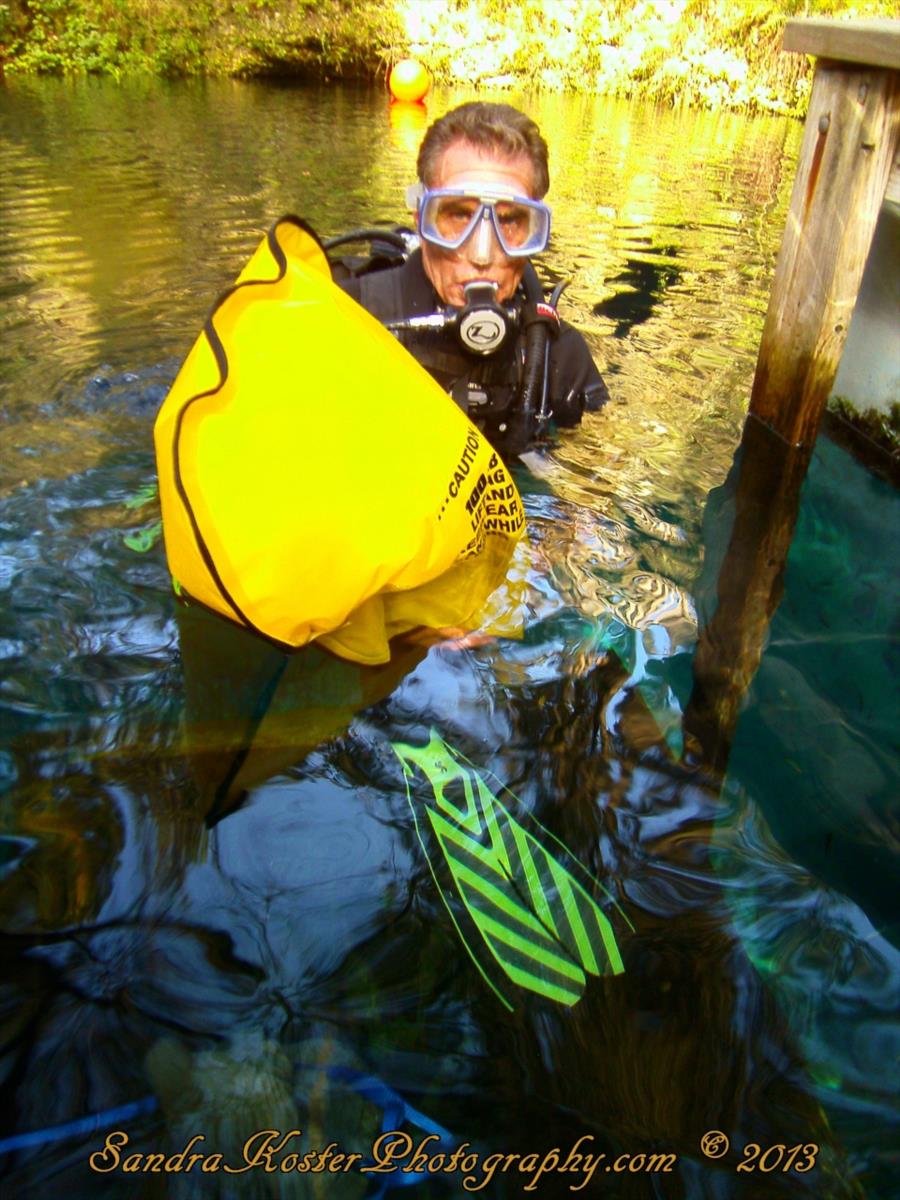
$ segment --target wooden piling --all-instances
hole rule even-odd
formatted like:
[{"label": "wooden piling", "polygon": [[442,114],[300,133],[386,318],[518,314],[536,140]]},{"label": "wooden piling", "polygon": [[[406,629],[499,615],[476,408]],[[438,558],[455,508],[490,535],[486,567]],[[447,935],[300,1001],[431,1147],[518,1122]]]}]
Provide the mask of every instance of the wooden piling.
[{"label": "wooden piling", "polygon": [[784,42],[785,48],[819,55],[788,218],[777,263],[751,397],[750,411],[791,445],[812,446],[838,366],[875,227],[897,151],[900,122],[900,21],[850,21],[797,20],[788,22]]},{"label": "wooden piling", "polygon": [[[803,143],[761,343],[750,408],[738,457],[739,470],[728,482],[735,505],[735,521],[717,580],[717,610],[700,635],[694,662],[694,688],[683,721],[689,748],[711,771],[724,774],[743,699],[759,666],[771,619],[782,596],[784,571],[797,516],[801,488],[825,404],[836,373],[880,209],[897,152],[900,123],[900,21],[837,21],[801,20],[788,22],[784,48],[822,55],[816,69]],[[890,186],[897,187],[896,168]]]},{"label": "wooden piling", "polygon": [[684,732],[695,756],[717,775],[724,775],[743,700],[760,664],[771,620],[783,596],[785,568],[798,514],[801,488],[812,452],[810,447],[789,445],[751,415],[747,421],[736,461],[740,467],[726,483],[725,490],[733,500],[735,513],[730,539],[718,574],[716,611],[700,633],[693,665],[693,690],[684,714]]}]

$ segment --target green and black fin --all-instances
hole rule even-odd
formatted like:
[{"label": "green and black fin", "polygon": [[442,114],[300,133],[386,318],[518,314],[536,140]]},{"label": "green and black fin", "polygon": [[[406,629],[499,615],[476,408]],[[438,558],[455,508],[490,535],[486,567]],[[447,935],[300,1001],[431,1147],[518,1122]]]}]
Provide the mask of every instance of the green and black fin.
[{"label": "green and black fin", "polygon": [[[519,988],[567,1006],[575,1005],[583,994],[589,975],[620,974],[624,969],[612,923],[591,893],[599,890],[608,901],[613,898],[573,857],[570,851],[523,809],[515,818],[473,765],[432,730],[428,745],[421,747],[391,743],[403,766],[407,794],[419,839],[440,894],[464,945],[485,980],[508,1009],[514,1008],[505,994],[499,972]],[[431,796],[423,803],[412,794],[418,771],[430,786]],[[515,797],[505,789],[512,805],[519,806]]]}]

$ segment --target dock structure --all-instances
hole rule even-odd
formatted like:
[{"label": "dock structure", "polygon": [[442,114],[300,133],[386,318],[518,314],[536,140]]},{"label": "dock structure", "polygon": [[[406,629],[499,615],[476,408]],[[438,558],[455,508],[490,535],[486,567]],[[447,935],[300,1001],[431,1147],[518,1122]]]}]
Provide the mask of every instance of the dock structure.
[{"label": "dock structure", "polygon": [[716,612],[701,631],[694,662],[694,684],[684,723],[693,753],[717,773],[724,773],[743,698],[759,666],[771,620],[783,593],[784,572],[796,522],[801,488],[847,334],[878,217],[885,196],[900,193],[900,172],[896,164],[900,134],[900,20],[789,20],[783,49],[818,55],[801,152],[762,337],[745,430],[727,487],[735,510],[731,536],[718,572]]},{"label": "dock structure", "polygon": [[795,181],[775,273],[751,397],[750,411],[791,445],[811,445],[815,439],[825,405],[836,374],[880,210],[892,175],[891,195],[900,184],[900,170],[896,166],[900,128],[900,20],[851,20],[800,19],[787,22],[783,49],[818,56]]}]

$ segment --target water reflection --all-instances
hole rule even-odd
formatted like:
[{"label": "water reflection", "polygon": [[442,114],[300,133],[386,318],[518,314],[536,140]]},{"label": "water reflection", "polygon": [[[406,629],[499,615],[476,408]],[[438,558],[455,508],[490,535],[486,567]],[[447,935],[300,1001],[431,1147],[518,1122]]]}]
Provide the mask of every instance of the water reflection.
[{"label": "water reflection", "polygon": [[[629,285],[629,290],[616,292],[613,296],[594,305],[593,313],[617,322],[612,336],[624,338],[634,326],[641,324],[650,318],[666,290],[680,280],[682,272],[672,265],[628,257],[626,269],[607,281],[612,284],[625,283]],[[673,254],[670,248],[654,251],[659,254]]]},{"label": "water reflection", "polygon": [[[891,1115],[897,952],[870,925],[871,896],[836,871],[804,829],[771,831],[789,805],[772,806],[752,770],[720,787],[683,764],[682,713],[690,691],[706,497],[727,476],[747,394],[771,263],[800,131],[789,125],[559,96],[519,98],[542,123],[553,150],[554,237],[546,273],[572,279],[564,312],[588,337],[608,371],[614,403],[534,461],[522,481],[532,549],[514,565],[524,587],[524,636],[471,646],[408,646],[384,674],[346,673],[315,653],[284,663],[222,625],[185,633],[196,617],[175,605],[155,527],[150,419],[215,294],[231,280],[272,219],[294,209],[325,233],[404,218],[403,190],[414,174],[415,140],[380,94],[245,85],[13,81],[1,94],[3,192],[3,439],[0,454],[0,748],[3,1132],[34,1130],[149,1096],[159,1103],[127,1124],[135,1150],[175,1149],[193,1128],[231,1148],[249,1122],[296,1122],[315,1143],[365,1150],[386,1117],[415,1129],[391,1092],[482,1152],[571,1145],[584,1132],[605,1152],[664,1150],[680,1155],[672,1175],[617,1177],[617,1196],[853,1196],[860,1172],[872,1197],[892,1194],[881,1130]],[[593,980],[571,1011],[527,999],[511,1015],[494,1000],[460,944],[418,843],[394,741],[423,745],[432,729],[503,786],[615,896],[634,928],[622,941],[625,975]],[[219,1179],[96,1176],[86,1162],[102,1135],[85,1133],[3,1157],[4,1186],[17,1195],[231,1194]],[[745,1143],[819,1145],[815,1171],[738,1175],[735,1156]],[[822,793],[833,759],[816,743],[792,776],[787,731],[782,794],[792,800],[806,771]],[[735,1150],[718,1164],[701,1156],[698,1139],[711,1127],[727,1131]],[[644,311],[610,311],[615,279],[653,299]],[[854,808],[867,845],[890,831],[863,800]],[[301,1179],[255,1179],[246,1192],[309,1194]],[[371,1074],[388,1089],[363,1095],[340,1069]],[[751,724],[750,759],[771,757],[771,743]],[[522,1179],[509,1174],[484,1194],[519,1196]],[[419,1183],[415,1195],[446,1195],[456,1183]],[[539,1194],[569,1194],[566,1176],[553,1175]],[[765,683],[778,696],[791,672],[784,666]],[[463,98],[437,92],[429,117]],[[885,763],[854,730],[870,767]]]},{"label": "water reflection", "polygon": [[[21,1067],[9,1077],[25,1125],[33,1126],[156,1090],[169,1133],[154,1119],[131,1130],[137,1146],[177,1145],[190,1119],[208,1126],[230,1148],[249,1113],[303,1117],[300,1077],[311,1041],[337,1047],[338,1061],[372,1063],[443,1124],[485,1148],[549,1148],[585,1132],[610,1153],[638,1145],[670,1149],[697,1165],[696,1130],[723,1122],[746,1140],[812,1139],[823,1149],[807,1194],[844,1196],[841,1164],[783,1022],[730,931],[729,906],[707,858],[712,830],[729,816],[716,788],[677,766],[625,662],[639,635],[616,622],[599,629],[574,612],[558,611],[531,626],[523,643],[495,642],[475,650],[433,649],[384,701],[354,721],[347,736],[303,757],[304,719],[293,711],[294,764],[273,764],[275,776],[253,781],[247,802],[204,835],[190,799],[197,794],[177,755],[163,761],[116,757],[103,763],[111,807],[88,812],[93,830],[121,830],[107,860],[118,863],[112,877],[90,874],[98,897],[85,909],[76,884],[64,910],[42,903],[39,921],[22,904],[38,904],[41,873],[17,869],[3,882],[3,911],[21,914],[21,934],[8,941],[10,1015],[39,1010],[43,1019],[16,1035]],[[435,722],[468,754],[505,781],[592,873],[614,888],[636,931],[623,941],[626,976],[592,983],[570,1018],[544,1003],[526,1003],[503,1019],[456,941],[417,845],[392,740],[421,740]],[[11,1179],[27,1195],[61,1173],[77,1182],[85,1166],[59,1149],[19,1163]],[[84,878],[78,840],[69,838],[52,873],[58,878]],[[364,1107],[355,1121],[339,1126],[351,1145],[365,1145],[378,1114]],[[63,1071],[67,1090],[48,1106],[45,1079]],[[31,823],[34,835],[69,827],[58,803],[54,826]],[[90,1037],[91,1059],[72,1058],[70,1041]],[[124,1045],[135,1066],[126,1073],[117,1068]],[[565,1194],[562,1179],[549,1180],[545,1195]],[[503,1180],[494,1195],[519,1194],[513,1182]],[[797,1180],[778,1180],[788,1194],[797,1194]],[[140,815],[152,795],[153,821]],[[240,707],[230,687],[226,706]],[[191,1087],[178,1094],[175,1075]]]},{"label": "water reflection", "polygon": [[302,760],[312,749],[345,731],[355,714],[388,695],[425,655],[427,646],[414,639],[396,638],[391,644],[391,660],[382,666],[364,667],[311,644],[292,656],[201,608],[180,604],[177,614],[185,693],[184,747],[199,789],[199,815],[212,825],[245,800],[248,789]]},{"label": "water reflection", "polygon": [[429,124],[435,117],[430,115],[425,104],[400,101],[392,101],[389,110],[391,140],[396,148],[415,161],[422,138]]}]

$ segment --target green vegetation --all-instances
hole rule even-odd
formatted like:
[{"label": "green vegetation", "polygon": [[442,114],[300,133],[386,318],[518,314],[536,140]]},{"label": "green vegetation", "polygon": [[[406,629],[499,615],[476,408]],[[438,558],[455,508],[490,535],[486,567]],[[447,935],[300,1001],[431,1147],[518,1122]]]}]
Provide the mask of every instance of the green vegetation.
[{"label": "green vegetation", "polygon": [[200,72],[203,65],[202,33],[209,6],[201,2],[190,6],[173,0],[154,8],[125,0],[22,0],[0,5],[0,27],[6,71],[64,75],[91,73],[119,75],[125,72],[143,70],[157,74],[187,74]]},{"label": "green vegetation", "polygon": [[514,6],[503,0],[432,0],[428,4],[405,3],[412,53],[424,60],[438,80],[460,84],[480,83],[484,86],[528,83],[553,88],[747,111],[772,111],[801,116],[805,112],[811,81],[810,62],[803,55],[783,53],[780,48],[785,24],[790,17],[817,16],[837,17],[894,16],[894,0],[870,0],[852,4],[847,0],[609,0],[521,0]]},{"label": "green vegetation", "polygon": [[860,433],[893,456],[900,454],[900,403],[893,403],[887,412],[873,408],[860,411],[844,397],[836,396],[829,401],[828,408]]},{"label": "green vegetation", "polygon": [[243,76],[286,75],[310,78],[372,75],[397,56],[403,30],[398,15],[375,0],[8,0],[0,5],[0,61],[7,72],[66,75],[94,73],[119,77],[127,74]]},{"label": "green vegetation", "polygon": [[810,85],[810,63],[801,55],[780,52],[784,24],[791,16],[894,16],[894,0],[647,0],[520,0],[515,6],[501,0],[315,0],[0,0],[0,64],[8,71],[61,74],[276,75],[323,79],[335,76],[373,78],[383,74],[395,60],[409,53],[422,59],[437,82],[473,87],[536,86],[721,108],[803,115]]}]

